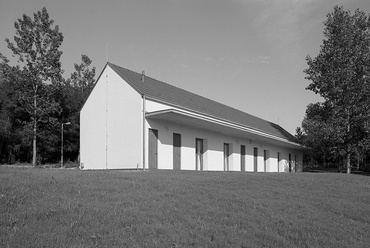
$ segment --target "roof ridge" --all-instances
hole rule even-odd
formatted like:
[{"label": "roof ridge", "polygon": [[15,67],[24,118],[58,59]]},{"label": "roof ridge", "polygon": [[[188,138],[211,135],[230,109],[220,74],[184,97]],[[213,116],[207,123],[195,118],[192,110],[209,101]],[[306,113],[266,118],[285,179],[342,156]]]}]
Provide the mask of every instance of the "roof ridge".
[{"label": "roof ridge", "polygon": [[[169,86],[186,92],[197,96],[208,100],[221,105],[225,106],[234,110],[250,116],[252,116],[259,119],[279,126],[279,125],[273,122],[266,120],[262,118],[248,113],[231,106],[227,105],[227,104],[216,101],[212,99],[199,94],[193,92],[179,87],[165,82],[154,78],[147,75],[144,76],[146,77],[156,81],[164,84]],[[110,63],[111,64],[115,66],[132,72],[136,74],[141,75],[141,74],[132,70]]]},{"label": "roof ridge", "polygon": [[289,140],[296,142],[295,137],[278,124],[264,119],[217,101],[211,99],[190,91],[154,78],[146,75],[144,76],[149,80],[144,80],[144,84],[140,78],[141,74],[132,70],[108,62],[107,64],[117,73],[141,95],[145,95],[156,100],[162,101],[179,106],[179,107],[191,110],[207,116],[211,116],[231,122],[280,137],[284,137]]},{"label": "roof ridge", "polygon": [[[185,89],[181,88],[178,86],[171,84],[165,82],[154,78],[145,74],[145,77],[149,78],[158,82],[168,85],[168,86],[176,88],[180,90],[185,91],[192,94],[196,95],[200,97],[202,97],[209,100],[216,102],[217,101],[211,100],[213,99],[208,98],[196,93],[190,91]],[[120,66],[114,65],[121,68],[132,72],[140,75],[140,73],[134,71]],[[109,63],[113,65],[115,64]],[[225,105],[224,103],[223,105]]]}]

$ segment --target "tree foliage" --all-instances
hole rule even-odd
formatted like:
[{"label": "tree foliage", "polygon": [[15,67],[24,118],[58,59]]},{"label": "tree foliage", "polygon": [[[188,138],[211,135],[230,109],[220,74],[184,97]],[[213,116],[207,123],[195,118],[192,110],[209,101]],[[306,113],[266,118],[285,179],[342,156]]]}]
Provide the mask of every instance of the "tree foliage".
[{"label": "tree foliage", "polygon": [[16,32],[13,42],[5,38],[7,45],[17,60],[16,66],[12,65],[6,57],[0,53],[0,162],[11,163],[18,161],[23,162],[28,162],[32,159],[32,163],[36,166],[36,158],[42,163],[59,161],[60,156],[60,124],[68,121],[74,123],[65,132],[67,156],[69,160],[76,160],[79,152],[79,110],[93,87],[95,74],[95,67],[91,69],[91,59],[86,55],[82,55],[82,64],[75,64],[76,72],[72,73],[71,77],[66,80],[62,77],[62,71],[60,59],[63,52],[59,50],[63,40],[63,34],[59,31],[59,27],[51,20],[45,6],[41,11],[37,11],[32,18],[24,14],[22,18],[17,20],[14,25]]},{"label": "tree foliage", "polygon": [[91,68],[92,60],[86,55],[81,55],[81,64],[74,64],[75,71],[71,75],[64,83],[60,101],[63,110],[61,116],[62,122],[69,121],[72,123],[66,131],[65,138],[66,136],[65,148],[66,154],[69,154],[71,158],[76,159],[79,154],[79,138],[80,124],[79,113],[83,105],[90,93],[93,88],[95,80],[95,67]]},{"label": "tree foliage", "polygon": [[324,99],[323,103],[312,104],[308,106],[302,127],[306,135],[306,145],[335,159],[345,157],[347,162],[347,171],[350,172],[351,155],[358,154],[359,150],[369,146],[370,90],[370,16],[358,9],[352,14],[341,7],[335,6],[333,12],[327,15],[327,19],[324,23],[324,39],[319,53],[314,59],[308,55],[306,59],[309,68],[303,71],[307,74],[306,78],[312,82],[305,88],[321,95]]},{"label": "tree foliage", "polygon": [[8,47],[18,59],[18,68],[23,76],[22,80],[16,81],[22,84],[22,91],[20,92],[19,99],[30,119],[24,126],[27,130],[32,130],[32,135],[33,157],[32,162],[35,167],[36,164],[37,153],[38,124],[45,124],[54,125],[57,120],[52,115],[57,115],[60,110],[59,104],[52,99],[51,94],[56,90],[62,79],[61,74],[62,72],[60,60],[62,53],[59,48],[63,40],[63,36],[59,29],[58,25],[53,27],[54,20],[50,20],[49,15],[45,7],[42,10],[35,13],[33,19],[25,14],[14,25],[16,32],[14,39],[14,43],[7,38],[6,40]]}]

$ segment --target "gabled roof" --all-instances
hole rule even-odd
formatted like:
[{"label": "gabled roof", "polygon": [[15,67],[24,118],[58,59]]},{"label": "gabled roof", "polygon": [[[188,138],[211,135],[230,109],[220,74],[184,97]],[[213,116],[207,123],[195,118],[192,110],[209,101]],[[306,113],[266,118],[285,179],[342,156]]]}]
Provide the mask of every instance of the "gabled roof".
[{"label": "gabled roof", "polygon": [[277,124],[270,122],[241,111],[201,96],[146,76],[143,83],[141,79],[142,74],[123,68],[108,62],[107,65],[111,68],[134,89],[140,94],[152,99],[175,105],[176,106],[199,113],[226,121],[234,123],[253,129],[298,143],[296,138]]}]

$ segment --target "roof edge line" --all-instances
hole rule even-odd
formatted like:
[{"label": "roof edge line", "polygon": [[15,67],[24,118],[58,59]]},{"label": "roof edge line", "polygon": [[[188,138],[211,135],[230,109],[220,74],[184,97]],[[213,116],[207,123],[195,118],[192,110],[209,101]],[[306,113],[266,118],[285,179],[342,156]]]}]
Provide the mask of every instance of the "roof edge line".
[{"label": "roof edge line", "polygon": [[[269,135],[279,138],[284,139],[271,133],[255,128],[245,125],[235,122],[229,121],[225,119],[219,118],[215,116],[203,113],[204,112],[195,111],[191,109],[180,106],[160,99],[145,95],[147,100],[153,100],[157,102],[162,103],[181,109],[194,113],[199,114],[222,121],[227,122],[225,123],[230,123],[234,125],[238,125],[249,129]],[[297,144],[299,143],[294,143],[294,142],[292,143]]]},{"label": "roof edge line", "polygon": [[146,112],[145,115],[149,117],[157,114],[166,113],[176,113],[187,116],[211,122],[217,124],[230,127],[236,129],[250,133],[258,135],[275,140],[297,146],[303,148],[299,143],[296,143],[280,137],[264,132],[257,130],[251,128],[240,124],[236,124],[232,122],[227,121],[217,118],[207,116],[203,114],[193,114],[191,113],[195,111],[189,111],[189,113],[179,110],[171,108],[172,109],[168,109],[150,112]]},{"label": "roof edge line", "polygon": [[[285,140],[293,144],[297,144],[298,145],[299,143],[294,142],[284,138],[277,136],[272,133],[264,131],[260,129],[245,125],[242,124],[237,122],[230,121],[226,119],[221,118],[199,111],[198,111],[185,107],[166,101],[156,97],[151,96],[146,94],[136,87],[133,85],[136,85],[119,71],[117,71],[115,67],[118,67],[126,70],[132,71],[130,70],[116,65],[109,62],[107,62],[106,66],[108,66],[125,81],[129,83],[132,88],[139,93],[143,98],[144,95],[147,100],[157,101],[156,102],[165,104],[171,106],[194,113],[198,114],[212,118],[229,123],[243,127],[258,132],[280,139]],[[269,121],[265,120],[263,120],[271,124],[278,125]],[[227,107],[231,108],[233,108],[224,104],[220,103],[221,104]],[[139,74],[137,72],[131,71],[133,72],[137,74]],[[262,119],[260,118],[255,116],[253,117],[257,118]],[[151,78],[154,80],[158,81],[158,80]],[[241,111],[241,112],[246,114],[245,112]],[[202,96],[201,96],[199,97],[206,98]],[[164,82],[159,81],[159,82],[164,83]],[[214,100],[208,99],[212,101]],[[289,132],[288,133],[291,135]]]},{"label": "roof edge line", "polygon": [[97,83],[100,79],[105,70],[106,70],[107,66],[109,66],[110,63],[108,61],[103,68],[103,69],[100,73],[96,80],[95,80],[93,84],[94,84],[93,87],[90,91],[84,102],[80,108],[79,110],[79,114],[81,112],[85,105],[92,92],[97,84]]}]

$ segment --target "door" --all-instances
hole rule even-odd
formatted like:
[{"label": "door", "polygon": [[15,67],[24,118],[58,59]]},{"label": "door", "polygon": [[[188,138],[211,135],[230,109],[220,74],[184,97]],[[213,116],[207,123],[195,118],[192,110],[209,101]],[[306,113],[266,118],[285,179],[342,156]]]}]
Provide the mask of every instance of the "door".
[{"label": "door", "polygon": [[176,170],[181,170],[181,134],[175,133],[173,135],[173,169]]},{"label": "door", "polygon": [[258,148],[254,147],[254,172],[257,172],[258,170]]},{"label": "door", "polygon": [[203,140],[197,138],[196,141],[196,170],[203,170]]},{"label": "door", "polygon": [[289,154],[289,172],[292,172],[292,161],[291,154]]},{"label": "door", "polygon": [[225,143],[224,144],[224,171],[229,171],[229,144]]},{"label": "door", "polygon": [[267,172],[267,150],[264,150],[264,172]]},{"label": "door", "polygon": [[280,152],[278,152],[277,155],[277,170],[279,173],[280,169]]},{"label": "door", "polygon": [[149,129],[149,169],[157,169],[158,167],[158,130],[153,129]]},{"label": "door", "polygon": [[245,171],[245,158],[246,150],[244,145],[241,145],[241,171]]}]

